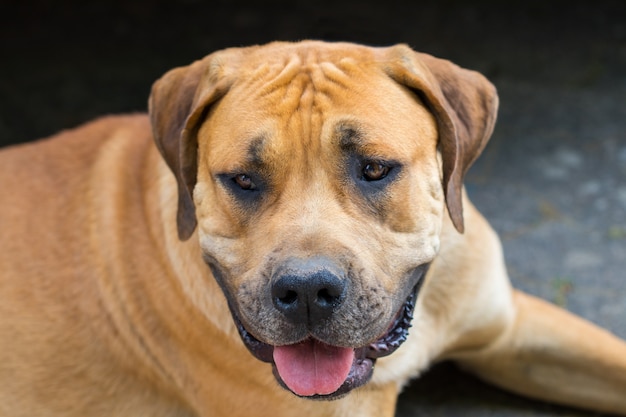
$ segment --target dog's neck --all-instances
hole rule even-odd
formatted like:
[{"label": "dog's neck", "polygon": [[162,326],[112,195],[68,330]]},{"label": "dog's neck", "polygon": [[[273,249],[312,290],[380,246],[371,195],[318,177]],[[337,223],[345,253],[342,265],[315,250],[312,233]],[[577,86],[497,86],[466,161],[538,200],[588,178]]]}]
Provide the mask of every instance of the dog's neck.
[{"label": "dog's neck", "polygon": [[[173,396],[182,395],[183,389],[195,376],[211,374],[209,369],[194,369],[193,363],[202,363],[209,367],[214,365],[209,360],[219,360],[224,347],[207,341],[225,339],[220,333],[232,331],[232,340],[236,340],[236,330],[221,292],[202,258],[196,233],[186,241],[179,241],[176,226],[177,192],[175,180],[152,141],[148,124],[139,123],[132,128],[136,139],[130,141],[121,136],[103,143],[102,160],[92,167],[92,178],[100,179],[99,192],[89,197],[89,205],[99,213],[93,219],[91,243],[97,247],[102,262],[96,263],[108,267],[91,282],[98,287],[100,316],[109,317],[109,326],[98,329],[102,337],[116,339],[114,354],[125,368],[133,368],[144,378],[155,382],[161,390],[169,391]],[[227,349],[241,349],[243,358],[249,356],[242,345]],[[125,168],[110,172],[110,165],[121,165]],[[139,264],[142,259],[159,260],[150,264]],[[223,303],[223,308],[216,308],[215,303]],[[123,176],[109,181],[111,175]]]}]

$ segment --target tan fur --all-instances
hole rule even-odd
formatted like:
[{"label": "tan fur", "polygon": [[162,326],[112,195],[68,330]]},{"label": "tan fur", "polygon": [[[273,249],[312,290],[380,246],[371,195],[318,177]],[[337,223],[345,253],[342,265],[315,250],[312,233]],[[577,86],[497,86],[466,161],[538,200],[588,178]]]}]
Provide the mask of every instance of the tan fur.
[{"label": "tan fur", "polygon": [[[450,358],[489,381],[531,397],[626,415],[626,344],[593,325],[510,287],[497,236],[463,193],[462,177],[484,146],[492,130],[497,106],[495,90],[482,76],[401,46],[377,49],[348,44],[306,42],[221,51],[191,65],[173,70],[154,85],[150,114],[104,118],[46,140],[0,151],[0,184],[4,198],[0,210],[0,300],[0,415],[5,416],[392,416],[399,389],[433,362]],[[383,333],[406,296],[405,272],[427,261],[432,263],[419,297],[409,339],[394,354],[378,360],[372,381],[337,401],[314,401],[299,398],[278,386],[269,365],[252,357],[238,335],[226,299],[239,311],[242,322],[258,339],[271,344],[293,343],[288,323],[259,298],[268,284],[265,276],[287,258],[322,255],[358,270],[353,285],[363,297],[359,309],[348,302],[342,320],[329,321],[327,337],[344,346],[362,346]],[[338,143],[346,126],[358,129],[364,139],[363,153],[402,162],[401,176],[390,185],[383,200],[364,200],[344,179],[346,162]],[[245,172],[255,143],[271,182],[264,199],[249,211],[217,180],[218,174]],[[202,257],[224,269],[225,280],[220,288]]]}]

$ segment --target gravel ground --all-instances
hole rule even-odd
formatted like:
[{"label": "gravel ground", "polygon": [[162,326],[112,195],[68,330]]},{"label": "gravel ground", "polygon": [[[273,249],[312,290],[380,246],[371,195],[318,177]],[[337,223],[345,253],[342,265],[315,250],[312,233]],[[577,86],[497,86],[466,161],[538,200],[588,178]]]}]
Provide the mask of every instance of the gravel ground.
[{"label": "gravel ground", "polygon": [[[500,117],[492,141],[467,178],[468,194],[501,235],[513,285],[552,301],[595,322],[626,338],[626,156],[626,4],[622,1],[513,1],[371,2],[308,1],[266,2],[264,7],[229,1],[134,1],[50,2],[38,0],[26,2],[4,1],[0,7],[0,139],[2,146],[45,136],[103,114],[145,110],[150,84],[169,68],[188,63],[218,48],[280,40],[311,38],[352,41],[380,45],[401,42],[485,73],[497,86],[501,99]],[[529,401],[490,387],[459,371],[451,363],[436,367],[410,386],[400,399],[397,416],[585,416],[596,415]]]}]

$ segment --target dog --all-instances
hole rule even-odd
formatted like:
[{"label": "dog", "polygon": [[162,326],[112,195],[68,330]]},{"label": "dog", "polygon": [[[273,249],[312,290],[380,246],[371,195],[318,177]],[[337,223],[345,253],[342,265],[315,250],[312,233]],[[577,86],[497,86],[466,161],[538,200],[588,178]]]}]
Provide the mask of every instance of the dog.
[{"label": "dog", "polygon": [[48,139],[3,150],[0,155],[2,249],[0,259],[0,416],[393,416],[398,394],[406,383],[437,361],[450,360],[487,381],[528,397],[626,416],[626,344],[606,331],[548,303],[510,287],[498,237],[468,199],[463,188],[464,175],[485,146],[494,128],[498,104],[496,89],[482,75],[401,45],[377,48],[353,44],[305,41],[220,50],[188,66],[172,69],[153,85],[147,115],[108,116]]}]

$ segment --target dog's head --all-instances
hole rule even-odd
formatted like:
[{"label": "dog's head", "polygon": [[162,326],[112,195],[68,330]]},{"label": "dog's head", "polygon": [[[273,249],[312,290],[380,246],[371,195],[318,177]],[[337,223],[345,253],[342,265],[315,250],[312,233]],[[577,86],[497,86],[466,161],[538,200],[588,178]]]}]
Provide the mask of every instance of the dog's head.
[{"label": "dog's head", "polygon": [[375,359],[393,352],[406,337],[415,296],[428,267],[439,250],[439,238],[446,211],[459,232],[463,232],[462,184],[465,173],[487,142],[495,121],[497,96],[492,85],[480,75],[400,45],[388,48],[370,48],[354,44],[299,43],[272,43],[265,46],[219,51],[189,66],[172,70],[154,84],[149,106],[156,143],[178,182],[178,237],[188,239],[195,229],[205,258],[225,294],[244,343],[257,358],[273,363],[278,380],[297,395],[333,398],[368,381]]}]

